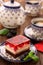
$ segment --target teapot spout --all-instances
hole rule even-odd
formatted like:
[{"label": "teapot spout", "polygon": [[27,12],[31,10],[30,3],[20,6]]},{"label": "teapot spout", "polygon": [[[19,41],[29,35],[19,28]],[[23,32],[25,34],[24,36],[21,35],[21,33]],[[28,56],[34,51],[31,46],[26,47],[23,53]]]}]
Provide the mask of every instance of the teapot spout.
[{"label": "teapot spout", "polygon": [[30,14],[30,11],[24,10],[25,15],[26,14]]},{"label": "teapot spout", "polygon": [[29,11],[25,10],[22,6],[21,8],[25,15],[28,14],[30,14],[30,9]]}]

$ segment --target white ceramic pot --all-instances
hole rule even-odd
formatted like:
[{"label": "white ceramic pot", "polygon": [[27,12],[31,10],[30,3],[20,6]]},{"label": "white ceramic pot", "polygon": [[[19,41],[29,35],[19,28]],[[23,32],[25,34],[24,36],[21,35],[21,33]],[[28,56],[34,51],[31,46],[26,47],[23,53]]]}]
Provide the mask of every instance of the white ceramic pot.
[{"label": "white ceramic pot", "polygon": [[32,19],[31,23],[33,24],[31,26],[34,33],[34,37],[38,39],[36,40],[43,40],[43,18],[36,18]]},{"label": "white ceramic pot", "polygon": [[28,0],[26,0],[25,10],[28,12],[30,12],[30,15],[33,16],[37,16],[39,13],[40,6],[38,1],[35,0],[35,1],[30,0],[32,1]]},{"label": "white ceramic pot", "polygon": [[13,0],[11,0],[11,1],[3,3],[3,6],[0,7],[0,21],[3,26],[7,28],[15,28],[19,25],[22,25],[25,21],[25,17],[26,17],[24,9],[20,4],[20,3],[17,2]]}]

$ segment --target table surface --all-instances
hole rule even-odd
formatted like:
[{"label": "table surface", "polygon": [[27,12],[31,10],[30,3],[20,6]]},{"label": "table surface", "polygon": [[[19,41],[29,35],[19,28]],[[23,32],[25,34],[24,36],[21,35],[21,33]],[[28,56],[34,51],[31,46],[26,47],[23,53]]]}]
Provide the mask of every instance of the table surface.
[{"label": "table surface", "polygon": [[[11,63],[7,61],[3,60],[0,56],[0,65],[10,65],[8,64],[13,65],[27,65],[25,64],[30,65],[43,65],[43,53],[39,52],[38,51],[39,60],[40,61],[36,63],[32,61],[27,63]],[[28,16],[27,16],[26,20],[24,21],[26,21],[22,26],[18,27],[17,32],[17,34],[23,34],[24,28],[28,25],[30,25],[31,21],[32,18]],[[2,42],[6,40],[7,38],[4,36],[0,36],[0,42]],[[0,23],[0,28],[1,30],[2,26]]]},{"label": "table surface", "polygon": [[[43,65],[43,53],[42,53],[38,51],[38,53],[39,61],[36,63],[32,61],[31,61],[27,63],[11,63],[7,61],[3,60],[0,56],[0,65]],[[32,17],[30,17],[27,15],[25,22],[22,26],[18,27],[17,32],[17,34],[23,34],[23,32],[26,26],[29,25],[30,25]],[[0,42],[2,42],[6,40],[7,38],[4,36],[0,36]],[[20,0],[20,1],[20,2],[24,7],[24,0]],[[0,25],[0,29],[3,28],[1,24]],[[18,2],[19,0],[17,0]]]}]

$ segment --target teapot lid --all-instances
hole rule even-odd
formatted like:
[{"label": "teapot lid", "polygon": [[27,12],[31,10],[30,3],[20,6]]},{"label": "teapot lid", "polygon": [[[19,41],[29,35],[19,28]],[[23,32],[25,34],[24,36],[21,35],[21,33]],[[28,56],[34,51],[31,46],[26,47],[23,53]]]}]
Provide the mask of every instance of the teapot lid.
[{"label": "teapot lid", "polygon": [[20,8],[20,3],[17,2],[13,0],[9,1],[4,3],[4,7],[9,8],[17,8],[15,9]]}]

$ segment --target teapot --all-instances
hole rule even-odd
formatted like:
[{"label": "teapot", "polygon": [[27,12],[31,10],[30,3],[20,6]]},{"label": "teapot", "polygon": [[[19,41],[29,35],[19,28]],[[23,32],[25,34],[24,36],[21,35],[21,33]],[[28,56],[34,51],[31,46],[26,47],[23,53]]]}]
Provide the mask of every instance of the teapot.
[{"label": "teapot", "polygon": [[2,6],[0,6],[0,21],[3,26],[7,28],[15,28],[20,25],[21,25],[25,22],[26,14],[24,13],[26,13],[24,9],[21,5],[21,4],[13,0],[11,0],[7,2],[4,2]]}]

